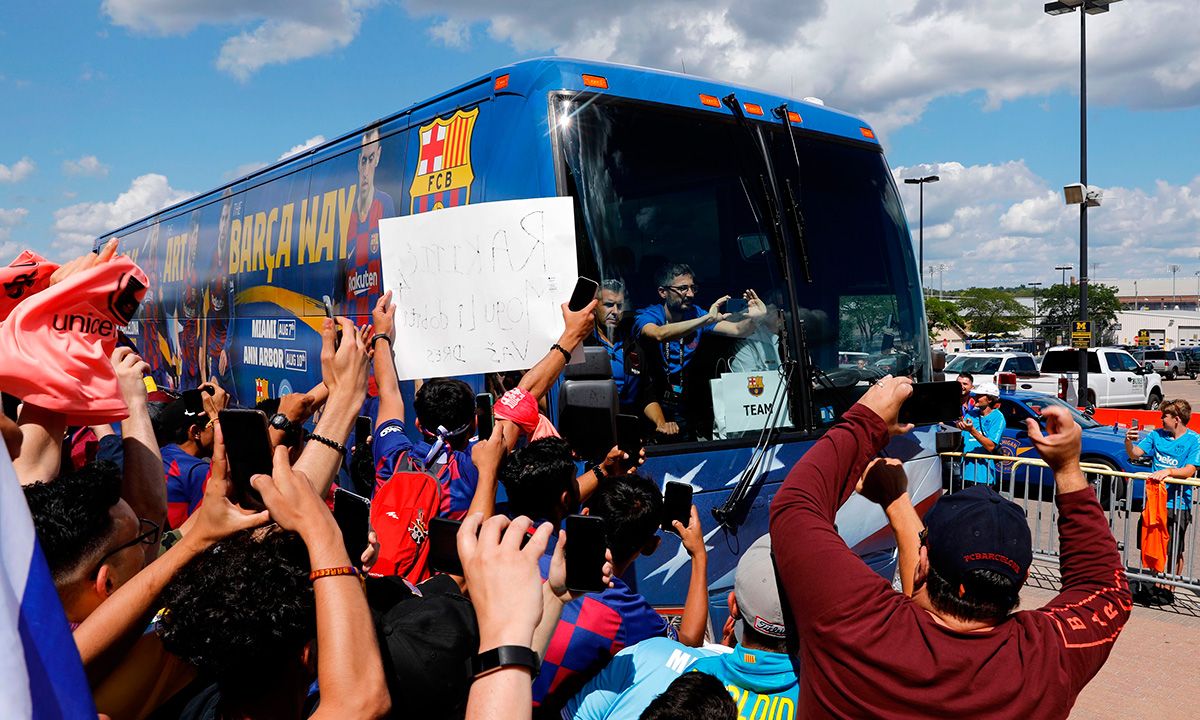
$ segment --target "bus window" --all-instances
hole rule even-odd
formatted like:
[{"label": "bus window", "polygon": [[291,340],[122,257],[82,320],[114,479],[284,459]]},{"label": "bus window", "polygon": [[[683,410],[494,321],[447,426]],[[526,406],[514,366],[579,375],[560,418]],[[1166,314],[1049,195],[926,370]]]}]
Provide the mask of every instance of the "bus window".
[{"label": "bus window", "polygon": [[[744,130],[729,117],[604,98],[570,98],[557,104],[564,162],[565,189],[576,198],[580,222],[580,267],[608,283],[607,309],[598,312],[595,342],[609,347],[615,373],[620,364],[623,409],[641,415],[663,442],[758,435],[765,427],[791,428],[778,332],[792,310],[773,239],[760,162]],[[831,383],[861,387],[887,372],[913,374],[927,366],[927,343],[917,287],[909,282],[913,260],[893,182],[879,152],[798,138],[802,175],[783,128],[764,128],[777,175],[790,178],[791,189],[806,219],[805,248],[794,248],[795,265],[807,261],[811,285],[797,267],[798,319],[805,323],[809,354],[820,369],[814,417],[826,424],[853,402],[852,394],[821,395]],[[839,360],[854,356],[854,368],[839,368]],[[635,367],[629,359],[629,347],[637,351]],[[859,357],[869,370],[859,373]]]}]

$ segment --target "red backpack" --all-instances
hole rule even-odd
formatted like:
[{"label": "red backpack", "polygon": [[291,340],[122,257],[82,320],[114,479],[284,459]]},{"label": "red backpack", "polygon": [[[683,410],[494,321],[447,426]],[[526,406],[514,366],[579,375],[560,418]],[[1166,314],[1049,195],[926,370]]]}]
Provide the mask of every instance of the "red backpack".
[{"label": "red backpack", "polygon": [[380,541],[379,557],[370,571],[377,574],[402,576],[411,583],[418,583],[431,576],[426,562],[429,553],[428,530],[430,520],[438,515],[442,499],[442,487],[434,476],[411,461],[406,453],[398,462],[396,472],[375,492],[371,505],[370,522]]}]

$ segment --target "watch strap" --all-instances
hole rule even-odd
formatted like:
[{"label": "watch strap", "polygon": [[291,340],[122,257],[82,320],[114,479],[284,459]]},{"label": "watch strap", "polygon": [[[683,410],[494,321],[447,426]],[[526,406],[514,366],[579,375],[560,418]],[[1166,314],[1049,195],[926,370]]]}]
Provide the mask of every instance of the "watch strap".
[{"label": "watch strap", "polygon": [[515,666],[525,667],[529,669],[532,675],[536,676],[540,667],[540,660],[536,652],[527,647],[515,645],[505,645],[477,654],[472,661],[472,675],[476,678],[504,667]]},{"label": "watch strap", "polygon": [[296,433],[301,427],[289,418],[283,413],[277,412],[269,419],[269,424],[272,428],[289,433]]}]

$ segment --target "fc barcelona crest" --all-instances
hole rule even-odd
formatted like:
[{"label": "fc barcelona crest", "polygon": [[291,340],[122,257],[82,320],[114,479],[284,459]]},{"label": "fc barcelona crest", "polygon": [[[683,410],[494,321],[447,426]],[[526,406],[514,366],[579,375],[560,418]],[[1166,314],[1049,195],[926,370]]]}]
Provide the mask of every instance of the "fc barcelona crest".
[{"label": "fc barcelona crest", "polygon": [[763,376],[759,375],[760,376],[750,376],[747,380],[747,388],[751,396],[758,397],[764,393],[764,385]]},{"label": "fc barcelona crest", "polygon": [[256,403],[264,400],[269,397],[269,384],[267,379],[263,378],[255,378],[255,389]]},{"label": "fc barcelona crest", "polygon": [[413,182],[410,188],[412,214],[467,204],[470,200],[470,189],[474,178],[470,154],[472,136],[479,109],[475,108],[468,111],[458,110],[449,118],[438,118],[420,128],[417,161]]}]

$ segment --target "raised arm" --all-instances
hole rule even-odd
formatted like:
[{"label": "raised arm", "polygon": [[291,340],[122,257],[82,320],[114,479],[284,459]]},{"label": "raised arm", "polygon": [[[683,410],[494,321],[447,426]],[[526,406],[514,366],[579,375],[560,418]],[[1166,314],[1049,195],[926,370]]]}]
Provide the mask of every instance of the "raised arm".
[{"label": "raised arm", "polygon": [[907,478],[902,462],[896,459],[879,458],[871,462],[856,487],[856,492],[877,504],[883,509],[896,539],[898,550],[898,570],[904,595],[912,597],[915,573],[919,558],[920,534],[924,526],[911,502],[907,489]]},{"label": "raised arm", "polygon": [[20,456],[13,460],[13,466],[21,484],[52,480],[59,474],[61,458],[61,449],[66,427],[66,420],[64,415],[27,403],[22,403],[17,423],[23,437]]},{"label": "raised arm", "polygon": [[[149,368],[148,364],[128,347],[116,347],[110,359],[116,371],[119,387],[130,415],[121,422],[122,445],[124,457],[121,494],[139,518],[149,519],[161,527],[165,524],[167,515],[167,502],[163,463],[149,415],[146,387],[142,377]],[[146,545],[147,563],[156,559],[158,549],[156,545]]]},{"label": "raised arm", "polygon": [[[373,622],[358,575],[345,574],[313,579],[317,629],[317,678],[321,691],[321,703],[313,718],[375,718],[384,716],[391,707]],[[251,484],[260,492],[273,520],[285,529],[297,532],[307,546],[311,568],[315,571],[354,566],[346,552],[341,533],[322,497],[313,490],[320,486],[328,487],[333,477],[307,478],[289,466],[287,448],[276,447],[272,475],[255,475]],[[343,336],[343,346],[354,343],[351,328]]]},{"label": "raised arm", "polygon": [[[556,382],[566,365],[568,358],[556,348],[551,348],[543,358],[521,378],[518,386],[532,395],[535,400],[540,400]],[[565,325],[563,332],[556,344],[569,353],[579,346],[592,330],[594,324],[593,311],[598,300],[593,300],[588,306],[577,312],[570,311],[565,303],[561,307]]]},{"label": "raised arm", "polygon": [[684,547],[691,559],[691,574],[678,634],[679,643],[697,648],[703,644],[705,632],[708,626],[708,608],[707,551],[697,508],[693,504],[688,525],[684,526],[678,520],[672,521]]},{"label": "raised arm", "polygon": [[772,502],[770,528],[778,574],[799,629],[803,632],[825,612],[844,604],[846,599],[865,588],[874,588],[885,582],[847,547],[834,526],[837,510],[853,491],[868,463],[886,443],[890,436],[912,428],[898,424],[899,407],[912,392],[910,379],[887,376],[874,385],[801,459],[791,471]]},{"label": "raised arm", "polygon": [[376,424],[377,428],[388,420],[404,421],[405,411],[403,399],[399,387],[398,376],[395,366],[394,357],[395,325],[394,320],[396,307],[391,301],[393,293],[389,290],[377,302],[372,314],[375,332],[369,340],[374,350],[373,360],[375,376],[379,394],[379,409]]},{"label": "raised arm", "polygon": [[744,338],[753,334],[759,325],[767,316],[767,307],[757,295],[754,290],[747,290],[743,296],[747,301],[747,310],[736,320],[728,316],[715,324],[712,331],[724,336]]},{"label": "raised arm", "polygon": [[[366,345],[371,328],[357,329],[347,318],[338,317],[337,321],[343,329],[343,337],[339,348],[334,349],[334,321],[327,319],[323,325],[321,363],[324,383],[329,389],[329,398],[313,434],[344,447],[356,417],[366,395],[367,372],[366,367],[368,359]],[[318,496],[326,496],[341,463],[343,451],[310,437],[295,465],[296,470],[311,479]]]}]

